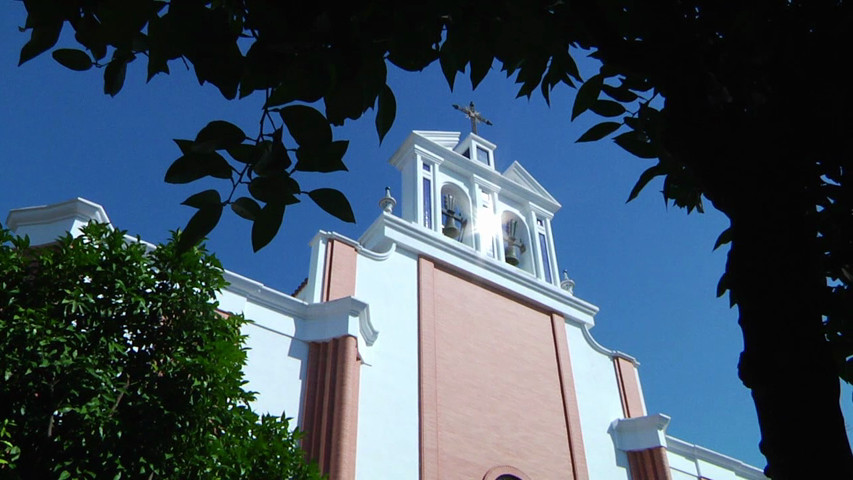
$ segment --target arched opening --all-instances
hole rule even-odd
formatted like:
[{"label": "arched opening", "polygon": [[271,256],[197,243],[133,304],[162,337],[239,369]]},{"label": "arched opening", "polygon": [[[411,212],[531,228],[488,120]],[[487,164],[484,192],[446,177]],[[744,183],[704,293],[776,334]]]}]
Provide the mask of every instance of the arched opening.
[{"label": "arched opening", "polygon": [[446,183],[441,187],[442,210],[442,233],[446,236],[469,246],[473,247],[473,237],[471,234],[471,204],[467,194],[458,186],[452,183]]},{"label": "arched opening", "polygon": [[521,217],[512,212],[504,211],[501,217],[502,228],[503,232],[504,260],[509,264],[533,274],[534,270],[531,248],[529,231],[526,224]]},{"label": "arched opening", "polygon": [[502,465],[491,468],[484,476],[482,480],[530,480],[530,477],[519,469],[508,465]]}]

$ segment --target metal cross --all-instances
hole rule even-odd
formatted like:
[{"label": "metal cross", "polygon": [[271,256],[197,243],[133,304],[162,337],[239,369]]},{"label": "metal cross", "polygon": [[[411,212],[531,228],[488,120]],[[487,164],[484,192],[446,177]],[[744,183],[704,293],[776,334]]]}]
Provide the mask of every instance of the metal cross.
[{"label": "metal cross", "polygon": [[471,122],[471,128],[473,133],[476,134],[478,133],[477,128],[477,123],[481,122],[490,126],[494,124],[484,117],[483,117],[481,113],[476,111],[475,106],[473,100],[467,107],[460,107],[459,105],[453,104],[452,106],[456,109],[462,112],[465,116],[469,118]]}]

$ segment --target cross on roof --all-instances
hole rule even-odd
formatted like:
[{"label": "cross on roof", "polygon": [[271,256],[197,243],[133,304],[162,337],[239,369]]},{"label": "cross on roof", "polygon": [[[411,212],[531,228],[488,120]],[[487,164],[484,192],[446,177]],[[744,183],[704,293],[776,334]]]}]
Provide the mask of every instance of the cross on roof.
[{"label": "cross on roof", "polygon": [[455,104],[451,105],[456,109],[462,112],[467,117],[471,120],[471,128],[473,133],[477,135],[477,123],[481,122],[490,126],[494,124],[484,117],[483,117],[481,113],[476,111],[475,106],[473,100],[468,106],[464,107]]}]

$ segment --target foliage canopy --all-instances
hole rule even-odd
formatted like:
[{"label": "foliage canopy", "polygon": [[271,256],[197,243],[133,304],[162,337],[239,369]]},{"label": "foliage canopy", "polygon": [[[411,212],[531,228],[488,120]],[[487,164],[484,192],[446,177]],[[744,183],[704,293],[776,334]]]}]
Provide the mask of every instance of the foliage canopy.
[{"label": "foliage canopy", "polygon": [[219,261],[200,246],[178,254],[175,239],[149,252],[142,242],[128,241],[123,232],[102,223],[85,226],[80,237],[66,236],[50,247],[29,248],[28,240],[11,236],[7,230],[0,230],[0,416],[0,477],[13,479],[154,478],[318,478],[315,466],[307,464],[298,443],[301,433],[291,430],[287,419],[258,415],[248,407],[255,395],[245,390],[241,369],[247,360],[240,328],[245,321],[241,316],[220,316],[211,298],[225,285]]}]

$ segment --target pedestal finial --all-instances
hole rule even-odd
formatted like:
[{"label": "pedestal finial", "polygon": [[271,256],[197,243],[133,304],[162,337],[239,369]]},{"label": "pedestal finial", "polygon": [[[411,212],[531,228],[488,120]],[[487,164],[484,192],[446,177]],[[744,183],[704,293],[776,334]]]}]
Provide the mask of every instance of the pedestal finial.
[{"label": "pedestal finial", "polygon": [[570,279],[566,270],[563,270],[562,275],[562,280],[560,284],[560,287],[565,290],[571,295],[573,295],[573,289],[576,283],[571,279]]},{"label": "pedestal finial", "polygon": [[391,196],[391,192],[390,187],[385,187],[385,196],[379,201],[379,205],[383,210],[385,212],[391,214],[396,203],[396,200]]}]

